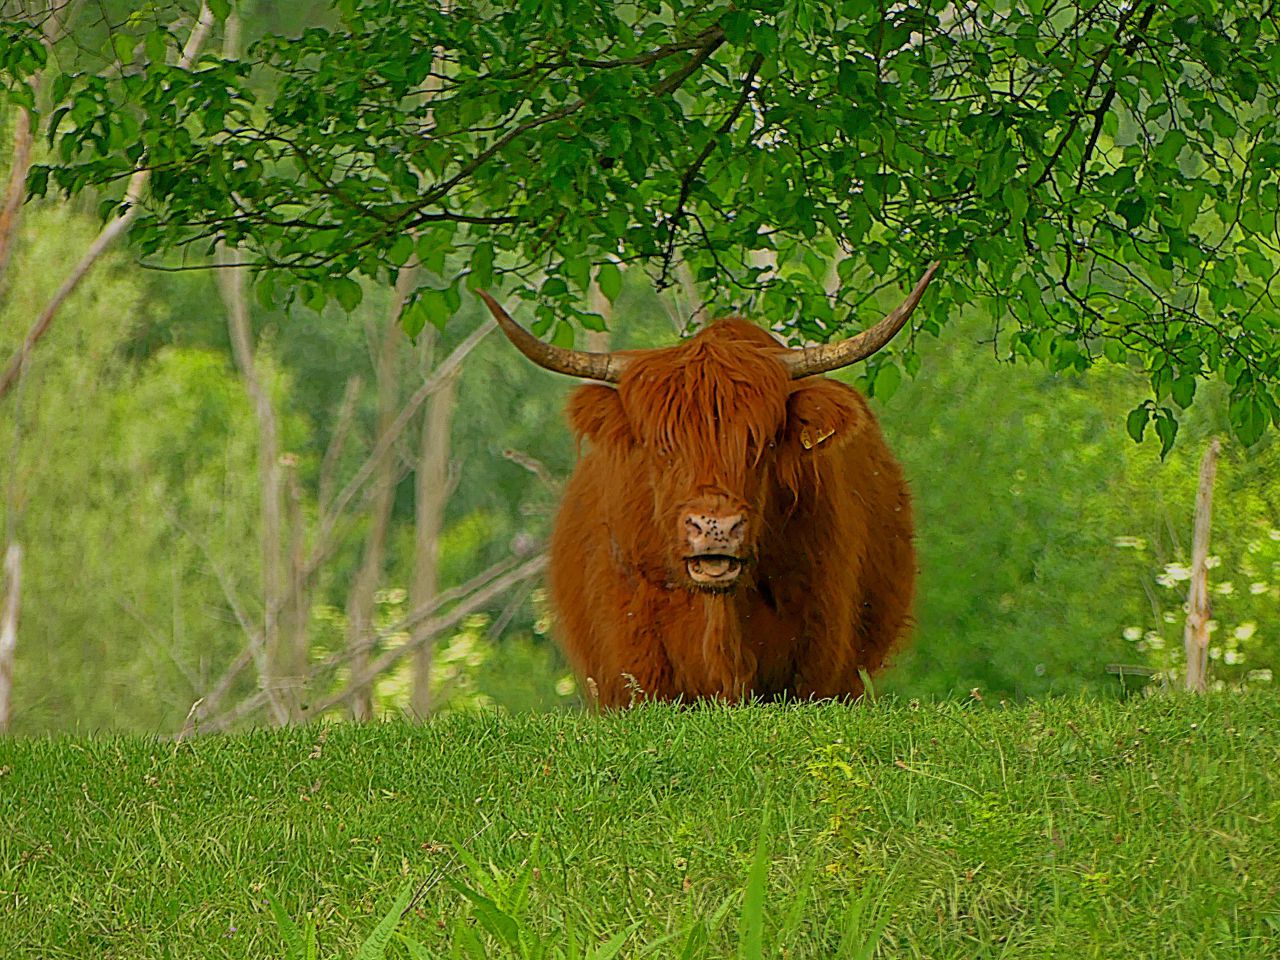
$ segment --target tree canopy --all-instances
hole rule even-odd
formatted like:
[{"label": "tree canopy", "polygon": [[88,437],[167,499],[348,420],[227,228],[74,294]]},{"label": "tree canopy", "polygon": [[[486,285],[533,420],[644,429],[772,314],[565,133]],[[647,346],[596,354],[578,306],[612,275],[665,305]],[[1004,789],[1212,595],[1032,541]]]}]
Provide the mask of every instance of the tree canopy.
[{"label": "tree canopy", "polygon": [[[355,306],[363,277],[385,283],[415,257],[435,274],[404,315],[411,333],[456,312],[465,288],[494,287],[531,303],[535,331],[562,340],[604,322],[585,307],[589,284],[616,297],[621,266],[643,267],[662,285],[686,267],[716,310],[746,312],[797,338],[823,339],[849,332],[883,310],[882,289],[905,287],[933,258],[944,261],[916,325],[930,332],[968,306],[990,312],[997,354],[1081,370],[1099,357],[1144,368],[1152,395],[1127,418],[1135,439],[1153,422],[1166,450],[1201,378],[1217,376],[1229,385],[1229,422],[1247,444],[1280,419],[1280,315],[1272,288],[1280,267],[1280,20],[1275,5],[1182,0],[879,3],[741,0],[519,0],[507,3],[335,0],[332,22],[175,66],[183,35],[152,15],[110,25],[97,63],[67,59],[43,103],[22,81],[45,64],[39,24],[10,23],[1,67],[10,97],[47,110],[48,156],[31,170],[30,192],[108,190],[104,214],[120,214],[120,184],[139,168],[151,170],[150,190],[131,235],[155,264],[200,263],[217,240],[242,248],[260,268],[259,296]],[[898,374],[893,356],[870,362],[866,383]],[[910,345],[896,355],[910,373],[919,365]],[[224,19],[231,6],[224,0],[208,7]]]}]

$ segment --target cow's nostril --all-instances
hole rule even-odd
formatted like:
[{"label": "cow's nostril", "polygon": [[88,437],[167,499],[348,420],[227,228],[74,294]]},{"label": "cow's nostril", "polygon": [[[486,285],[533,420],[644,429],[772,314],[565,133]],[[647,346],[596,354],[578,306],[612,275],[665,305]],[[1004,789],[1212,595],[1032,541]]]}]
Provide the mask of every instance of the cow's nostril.
[{"label": "cow's nostril", "polygon": [[741,544],[746,534],[745,518],[741,514],[723,515],[699,514],[686,514],[684,518],[684,533],[690,548],[698,552],[723,552],[734,553]]}]

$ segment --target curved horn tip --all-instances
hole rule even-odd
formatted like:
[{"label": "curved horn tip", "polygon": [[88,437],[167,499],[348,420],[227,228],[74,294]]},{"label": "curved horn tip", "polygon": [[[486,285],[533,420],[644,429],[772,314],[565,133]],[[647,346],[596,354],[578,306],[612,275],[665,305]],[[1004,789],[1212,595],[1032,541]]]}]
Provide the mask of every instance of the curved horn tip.
[{"label": "curved horn tip", "polygon": [[882,348],[902,329],[922,298],[926,288],[940,265],[940,261],[932,261],[905,300],[873,327],[837,343],[793,350],[783,358],[794,379],[825,373],[864,359]]},{"label": "curved horn tip", "polygon": [[563,348],[544,342],[514,321],[500,304],[484,290],[476,289],[476,293],[482,298],[507,337],[525,356],[539,366],[552,371],[582,378],[617,383],[629,364],[629,358],[617,356],[610,353],[596,353]]},{"label": "curved horn tip", "polygon": [[483,300],[489,309],[496,317],[500,314],[507,318],[506,310],[486,291],[482,289],[476,289],[474,292]]}]

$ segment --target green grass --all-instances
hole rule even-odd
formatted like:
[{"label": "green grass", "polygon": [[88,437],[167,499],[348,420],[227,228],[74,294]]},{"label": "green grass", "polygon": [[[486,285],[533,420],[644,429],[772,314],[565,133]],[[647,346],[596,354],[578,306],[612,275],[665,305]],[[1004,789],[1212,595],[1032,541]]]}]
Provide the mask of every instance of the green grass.
[{"label": "green grass", "polygon": [[678,710],[650,707],[601,718],[578,714],[453,716],[419,727],[399,723],[295,729],[175,743],[135,738],[0,741],[0,957],[304,957],[311,923],[321,958],[354,956],[406,887],[419,895],[396,929],[387,956],[466,957],[639,957],[1066,957],[1255,958],[1280,955],[1280,699],[1253,695],[1155,699],[1138,702],[1060,701],[1011,707],[977,703]]}]

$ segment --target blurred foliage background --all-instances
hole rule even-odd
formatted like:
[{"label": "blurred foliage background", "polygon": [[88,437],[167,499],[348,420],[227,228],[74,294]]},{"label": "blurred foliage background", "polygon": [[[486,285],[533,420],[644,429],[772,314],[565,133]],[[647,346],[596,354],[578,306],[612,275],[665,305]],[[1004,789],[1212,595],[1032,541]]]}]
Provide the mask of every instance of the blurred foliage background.
[{"label": "blurred foliage background", "polygon": [[[212,271],[142,269],[123,245],[102,257],[68,301],[0,409],[4,530],[25,548],[22,605],[14,674],[12,729],[20,733],[116,730],[172,732],[226,679],[228,704],[255,694],[253,671],[228,674],[263,619],[261,423],[234,354],[225,295]],[[1126,415],[1147,396],[1148,374],[1107,360],[1083,372],[1047,372],[1042,366],[1000,361],[992,345],[996,320],[975,307],[937,336],[918,334],[919,373],[910,380],[839,375],[874,392],[873,405],[907,472],[916,501],[921,572],[914,639],[876,684],[877,692],[912,697],[1022,698],[1083,691],[1115,697],[1120,687],[1108,664],[1147,667],[1158,686],[1179,671],[1198,462],[1210,438],[1229,436],[1226,390],[1209,382],[1181,418],[1177,444],[1164,460],[1155,439],[1136,445],[1125,431]],[[445,334],[403,335],[389,291],[369,285],[353,311],[248,303],[256,368],[273,409],[287,491],[286,551],[320,542],[326,505],[374,451],[386,401],[400,410],[431,370],[488,317],[468,295]],[[503,558],[529,556],[544,541],[577,450],[559,413],[573,383],[534,368],[497,334],[466,355],[448,405],[443,520],[433,539],[440,596],[457,596]],[[1252,448],[1226,442],[1217,480],[1212,547],[1212,680],[1217,686],[1269,686],[1280,663],[1280,477],[1270,434]],[[549,615],[537,578],[523,578],[431,639],[430,709],[567,710],[581,701],[551,638]],[[7,358],[102,227],[92,201],[47,199],[26,205],[0,293],[0,347]],[[420,519],[416,516],[420,410],[390,451],[392,484],[375,592],[376,655],[407,642]],[[301,627],[310,664],[340,660],[375,510],[361,491],[308,582]],[[691,279],[659,293],[640,271],[624,270],[606,341],[612,349],[670,343],[687,327],[698,297]],[[404,657],[378,678],[371,691],[375,716],[409,710],[412,662]],[[252,29],[290,29],[269,4],[260,4]],[[0,144],[14,141],[18,109],[0,113]],[[339,661],[326,689],[342,685],[351,665]],[[9,180],[13,157],[0,151],[0,179]],[[256,723],[263,714],[248,712],[228,723]],[[340,701],[319,712],[347,716]],[[91,20],[80,40],[97,44]]]},{"label": "blurred foliage background", "polygon": [[[258,578],[255,422],[231,356],[212,275],[143,272],[118,253],[88,279],[5,411],[9,503],[5,519],[22,532],[28,563],[15,677],[14,728],[19,731],[173,729],[244,642],[227,591],[250,598]],[[890,442],[906,466],[917,505],[921,575],[915,639],[876,686],[897,695],[1019,697],[1088,690],[1113,696],[1118,682],[1104,671],[1114,661],[1173,671],[1179,662],[1198,460],[1221,412],[1210,397],[1197,405],[1172,453],[1162,462],[1156,443],[1133,444],[1122,424],[1144,386],[1138,374],[1109,365],[1070,377],[995,361],[980,320],[920,341],[920,375],[873,400]],[[495,335],[466,358],[451,426],[453,485],[439,547],[442,584],[460,585],[510,550],[514,540],[542,541],[554,514],[554,489],[503,453],[520,450],[560,480],[571,470],[576,450],[559,411],[573,383],[533,367]],[[1280,653],[1280,480],[1273,443],[1246,450],[1226,445],[1213,515],[1214,676],[1224,684],[1268,683]],[[375,418],[369,337],[379,304],[372,296],[355,312],[255,314],[284,426],[284,446],[306,474],[317,471],[348,379],[363,376],[353,431],[367,441]],[[436,644],[441,709],[492,703],[518,710],[576,705],[572,683],[550,640],[540,590],[525,584],[512,614],[505,596]],[[28,316],[94,232],[94,220],[76,209],[45,205],[30,212],[3,309],[4,348],[12,350]],[[616,347],[672,340],[683,305],[628,276],[611,325]],[[344,600],[357,564],[357,530],[326,566],[310,621],[314,657],[341,647]],[[402,612],[411,564],[413,477],[398,483],[378,615],[390,623]],[[379,711],[403,708],[403,670],[378,684]],[[480,321],[480,306],[470,303],[460,333]],[[415,348],[406,337],[400,348],[408,365]]]}]

